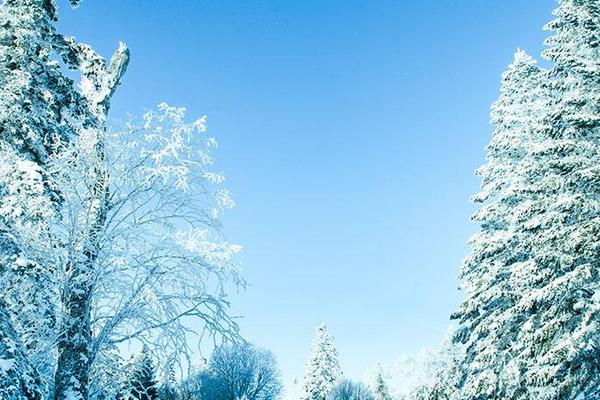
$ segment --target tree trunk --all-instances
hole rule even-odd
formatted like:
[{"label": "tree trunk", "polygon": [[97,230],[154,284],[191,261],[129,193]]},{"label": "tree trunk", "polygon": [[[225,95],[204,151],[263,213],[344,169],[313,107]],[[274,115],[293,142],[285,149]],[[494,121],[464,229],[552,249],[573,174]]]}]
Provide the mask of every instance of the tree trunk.
[{"label": "tree trunk", "polygon": [[87,400],[88,394],[89,373],[92,360],[89,359],[91,344],[90,310],[91,290],[79,285],[78,287],[69,288],[65,296],[64,304],[65,308],[65,320],[64,331],[58,344],[59,356],[55,379],[55,400],[61,400],[70,399],[69,394],[73,395],[78,399]]},{"label": "tree trunk", "polygon": [[92,224],[85,239],[85,245],[82,252],[83,260],[68,267],[69,280],[63,296],[64,314],[64,323],[62,335],[58,344],[59,356],[55,379],[54,400],[61,400],[70,399],[69,395],[82,400],[88,400],[90,371],[94,356],[92,340],[91,323],[91,307],[95,269],[95,263],[98,255],[100,238],[107,218],[108,202],[108,185],[107,172],[104,166],[104,148],[101,132],[96,144],[97,163],[90,175],[96,178],[92,184],[92,192],[88,203],[93,215]]},{"label": "tree trunk", "polygon": [[82,254],[82,259],[67,269],[69,280],[63,296],[63,304],[65,317],[63,334],[58,344],[59,356],[55,377],[54,400],[62,400],[69,399],[68,395],[74,395],[76,399],[88,400],[90,371],[94,358],[91,328],[91,306],[93,290],[93,279],[100,239],[107,217],[109,198],[108,174],[105,164],[105,151],[103,139],[104,125],[108,111],[110,99],[127,68],[129,61],[129,50],[122,42],[107,67],[105,61],[88,46],[75,44],[67,41],[58,45],[63,49],[65,57],[78,60],[83,79],[93,83],[83,90],[83,95],[88,101],[91,125],[97,132],[94,154],[88,162],[92,167],[89,175],[92,180],[89,185],[91,189],[88,206],[93,216]]}]

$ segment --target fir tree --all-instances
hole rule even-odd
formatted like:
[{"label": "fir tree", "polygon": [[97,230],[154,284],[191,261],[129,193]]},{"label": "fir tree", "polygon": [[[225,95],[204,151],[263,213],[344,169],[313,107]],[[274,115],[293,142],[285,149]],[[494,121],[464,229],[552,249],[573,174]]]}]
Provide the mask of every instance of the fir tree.
[{"label": "fir tree", "polygon": [[481,224],[481,230],[470,239],[471,253],[464,261],[461,273],[462,287],[468,296],[453,317],[461,320],[461,327],[456,333],[457,340],[468,345],[463,393],[474,398],[482,394],[501,393],[507,395],[506,388],[502,387],[502,373],[506,371],[503,355],[516,337],[513,328],[514,319],[520,316],[515,307],[518,299],[512,295],[510,274],[514,268],[518,268],[528,257],[526,248],[519,246],[525,232],[523,227],[517,220],[520,214],[514,210],[529,205],[531,185],[524,183],[522,176],[530,163],[529,155],[542,110],[542,72],[531,57],[522,51],[517,51],[514,61],[503,75],[500,98],[492,105],[491,120],[495,127],[491,141],[487,147],[486,164],[477,171],[482,180],[482,191],[472,198],[474,202],[483,204],[480,210],[474,214],[473,219]]},{"label": "fir tree", "polygon": [[[54,1],[46,0],[6,0],[0,9],[0,82],[0,140],[13,148],[22,159],[30,161],[43,168],[59,142],[69,141],[76,136],[77,123],[72,123],[84,115],[86,111],[85,101],[76,89],[75,83],[63,73],[59,64],[52,60],[52,56],[67,54],[67,39],[57,34],[54,26],[57,16]],[[71,67],[78,68],[77,60],[65,59]]]},{"label": "fir tree", "polygon": [[[533,118],[523,120],[523,131],[528,133],[526,141],[511,140],[518,145],[518,156],[499,159],[501,175],[491,177],[499,181],[486,194],[486,183],[494,180],[484,175],[484,189],[480,199],[488,202],[474,218],[482,223],[482,229],[472,240],[473,251],[463,266],[462,279],[467,298],[455,315],[462,323],[456,339],[468,344],[461,399],[490,399],[502,398],[529,400],[587,399],[598,386],[600,350],[598,321],[600,300],[598,267],[600,260],[600,170],[597,161],[600,155],[600,5],[594,0],[562,0],[555,12],[556,18],[546,27],[556,33],[547,42],[545,57],[554,63],[550,71],[544,72],[540,91],[531,93],[536,100],[517,107],[521,114]],[[519,95],[514,94],[508,99],[520,105]],[[484,168],[484,173],[498,169]]]},{"label": "fir tree", "polygon": [[138,359],[134,362],[132,375],[129,384],[129,396],[126,397],[127,400],[158,400],[158,383],[155,377],[155,369],[150,352],[146,346],[144,346]]},{"label": "fir tree", "polygon": [[321,325],[316,329],[313,341],[311,353],[305,369],[304,384],[305,400],[325,400],[330,392],[341,377],[342,373],[338,359],[338,355],[333,338],[329,333],[325,325]]},{"label": "fir tree", "polygon": [[373,390],[373,394],[374,400],[392,400],[392,396],[390,394],[389,388],[383,373],[383,370],[380,365],[376,374],[374,386]]},{"label": "fir tree", "polygon": [[[0,123],[0,283],[4,289],[0,305],[0,341],[9,340],[17,346],[8,346],[18,351],[10,354],[0,348],[0,359],[11,360],[12,366],[5,374],[18,376],[21,395],[31,398],[43,395],[52,384],[45,378],[54,368],[51,351],[47,348],[58,336],[55,306],[58,302],[58,291],[48,287],[55,264],[41,265],[37,260],[28,258],[30,242],[44,239],[49,230],[49,221],[56,217],[61,201],[60,187],[55,186],[49,166],[50,160],[57,155],[58,149],[74,140],[82,128],[94,125],[95,117],[90,100],[65,73],[59,62],[71,69],[81,69],[85,81],[93,77],[88,62],[93,52],[90,48],[56,32],[57,11],[54,0],[5,0],[0,6]],[[62,382],[56,382],[62,399],[66,394]],[[19,338],[5,338],[6,332],[14,332]],[[0,379],[0,395],[7,381]],[[72,6],[79,2],[72,0]]]},{"label": "fir tree", "polygon": [[165,368],[163,381],[158,391],[158,396],[160,400],[177,400],[178,396],[176,385],[175,372],[173,368],[173,364],[171,360]]},{"label": "fir tree", "polygon": [[544,56],[555,64],[547,75],[549,92],[544,129],[533,153],[537,161],[529,180],[539,182],[540,189],[536,195],[528,225],[531,234],[530,249],[531,261],[522,273],[515,274],[512,287],[523,294],[518,306],[523,315],[515,329],[519,330],[518,344],[513,352],[522,364],[522,377],[527,391],[521,398],[540,399],[592,398],[587,395],[598,387],[600,370],[599,312],[600,308],[600,251],[600,170],[598,162],[600,149],[600,3],[590,0],[561,0],[554,13],[556,18],[545,27],[555,33],[546,41],[547,47]]}]

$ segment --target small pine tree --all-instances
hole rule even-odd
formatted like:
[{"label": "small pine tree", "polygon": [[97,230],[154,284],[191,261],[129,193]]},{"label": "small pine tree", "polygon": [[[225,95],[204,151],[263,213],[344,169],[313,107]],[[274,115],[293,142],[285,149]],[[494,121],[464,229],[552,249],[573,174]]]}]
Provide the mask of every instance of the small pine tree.
[{"label": "small pine tree", "polygon": [[[51,396],[47,391],[53,386],[59,399],[69,391],[87,397],[87,378],[88,366],[79,366],[77,375],[73,370],[63,374],[64,368],[55,368],[48,349],[55,338],[57,295],[49,287],[55,264],[40,265],[21,256],[27,252],[31,239],[43,235],[48,229],[47,221],[55,216],[62,199],[60,189],[52,179],[53,173],[50,163],[61,147],[75,139],[81,126],[88,123],[90,115],[87,100],[63,68],[80,69],[83,59],[80,52],[85,46],[56,31],[57,9],[55,0],[5,0],[0,2],[0,218],[2,225],[0,232],[0,277],[4,284],[2,289],[3,297],[0,313],[0,341],[17,343],[19,348],[18,362],[7,373],[9,377],[0,380],[0,398],[14,398],[16,388],[20,387],[23,396],[30,398]],[[0,345],[0,359],[15,359],[15,355]],[[57,370],[57,379],[53,385],[48,378],[37,376],[53,370]],[[33,372],[19,360],[26,353],[30,365],[36,365],[37,372]],[[6,338],[6,332],[14,332],[18,337]],[[78,363],[90,357],[77,357]],[[43,384],[31,384],[41,379]],[[78,1],[72,0],[71,5],[76,6]]]},{"label": "small pine tree", "polygon": [[337,382],[342,376],[342,372],[339,364],[338,357],[333,338],[329,333],[325,325],[321,325],[316,329],[310,356],[306,366],[304,381],[305,400],[325,400],[330,392]]},{"label": "small pine tree", "polygon": [[146,346],[144,346],[141,353],[140,357],[134,362],[132,375],[130,379],[127,400],[158,400],[158,384],[155,377],[155,369],[150,352]]},{"label": "small pine tree", "polygon": [[175,371],[174,371],[172,363],[169,363],[165,369],[164,375],[164,379],[158,391],[158,396],[160,400],[178,400],[178,395],[176,387]]},{"label": "small pine tree", "polygon": [[392,400],[392,397],[390,393],[388,385],[384,376],[383,371],[381,367],[379,367],[375,379],[374,389],[373,392],[374,400]]}]

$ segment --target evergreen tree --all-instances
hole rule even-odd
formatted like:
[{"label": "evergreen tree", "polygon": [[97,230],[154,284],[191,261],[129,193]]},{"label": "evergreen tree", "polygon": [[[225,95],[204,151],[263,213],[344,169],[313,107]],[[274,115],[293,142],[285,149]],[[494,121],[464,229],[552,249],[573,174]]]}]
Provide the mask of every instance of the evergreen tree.
[{"label": "evergreen tree", "polygon": [[380,366],[376,374],[373,393],[374,400],[392,400],[392,396],[390,394],[389,388],[385,378],[383,374],[383,370]]},{"label": "evergreen tree", "polygon": [[510,275],[512,270],[519,267],[528,258],[527,249],[519,245],[526,233],[516,209],[530,204],[531,185],[523,182],[524,171],[531,165],[529,153],[543,112],[543,85],[542,72],[531,57],[522,51],[517,51],[514,61],[503,75],[500,98],[492,105],[491,120],[495,128],[490,143],[487,147],[486,164],[477,171],[482,180],[482,191],[472,198],[474,202],[483,204],[480,210],[474,214],[473,219],[481,224],[481,230],[470,239],[471,253],[464,261],[461,272],[462,288],[466,293],[466,299],[453,317],[461,321],[461,326],[456,335],[456,340],[468,345],[465,363],[466,376],[463,389],[464,395],[475,397],[497,393],[507,396],[506,388],[502,386],[502,374],[507,371],[502,356],[516,338],[513,328],[514,319],[520,317],[516,305],[518,300],[512,292]]},{"label": "evergreen tree", "polygon": [[527,391],[522,398],[541,399],[592,398],[589,394],[599,386],[600,364],[599,318],[600,304],[600,277],[598,268],[600,257],[600,170],[598,162],[600,152],[600,3],[590,0],[561,0],[554,13],[556,18],[546,26],[555,34],[548,39],[544,56],[554,63],[548,74],[548,85],[550,92],[544,129],[534,153],[537,167],[528,180],[540,182],[529,224],[532,235],[530,245],[532,260],[524,271],[527,275],[515,274],[513,288],[524,294],[518,303],[523,315],[517,328],[520,332],[515,352],[523,365],[522,375]]},{"label": "evergreen tree", "polygon": [[129,395],[125,398],[128,400],[158,400],[158,383],[155,377],[155,369],[150,352],[146,346],[144,346],[138,359],[134,362],[132,375],[129,384]]},{"label": "evergreen tree", "polygon": [[[75,137],[79,118],[86,116],[86,103],[78,91],[74,82],[64,74],[59,64],[52,60],[53,56],[67,56],[70,41],[57,33],[54,26],[57,16],[54,1],[48,0],[6,0],[0,9],[0,86],[0,140],[11,147],[24,160],[30,161],[43,168],[47,164],[48,158],[57,147],[57,142],[68,141]],[[79,68],[77,60],[65,57],[69,67]]]},{"label": "evergreen tree", "polygon": [[325,325],[321,325],[316,330],[312,345],[311,353],[305,369],[304,384],[305,400],[325,400],[330,392],[342,376],[342,372],[338,360],[338,355],[333,338],[329,333]]},{"label": "evergreen tree", "polygon": [[[517,106],[528,140],[511,140],[519,145],[517,156],[499,159],[500,169],[484,167],[484,175],[494,170],[508,171],[500,175],[484,176],[482,195],[475,199],[488,202],[474,217],[483,224],[481,230],[471,241],[473,249],[463,266],[462,279],[467,298],[455,315],[462,323],[456,338],[467,344],[461,399],[509,399],[526,400],[593,399],[592,392],[598,387],[600,371],[599,315],[600,209],[600,169],[597,162],[600,154],[600,3],[589,0],[561,0],[555,13],[556,19],[546,27],[556,33],[548,41],[544,56],[555,63],[549,72],[543,72],[539,91],[530,92],[536,100],[522,104],[517,93],[509,97]],[[499,189],[486,191],[487,182],[497,178],[499,183],[490,187]],[[501,126],[496,119],[496,136]]]},{"label": "evergreen tree", "polygon": [[[61,201],[60,189],[54,184],[49,164],[60,148],[76,138],[81,128],[94,125],[95,117],[90,100],[65,73],[59,62],[71,69],[80,69],[83,76],[82,83],[89,81],[95,73],[89,63],[93,53],[90,48],[58,33],[55,28],[57,12],[54,0],[5,0],[0,6],[0,122],[0,283],[3,288],[0,303],[0,342],[12,342],[7,351],[0,344],[0,359],[12,361],[6,372],[10,377],[14,373],[16,378],[0,379],[0,394],[4,395],[5,383],[10,388],[20,387],[21,394],[12,393],[9,397],[25,396],[29,398],[44,396],[52,383],[46,379],[54,368],[51,351],[47,347],[58,337],[55,305],[59,302],[59,292],[48,287],[55,267],[54,262],[45,265],[32,258],[28,245],[35,240],[43,241],[49,230],[49,221],[56,217]],[[64,397],[66,387],[58,381],[56,386]],[[8,332],[15,333],[15,337],[7,338]],[[79,1],[71,0],[74,7]]]},{"label": "evergreen tree", "polygon": [[158,398],[161,400],[178,400],[178,395],[176,385],[175,373],[172,362],[169,362],[165,369],[164,378],[162,383],[158,391]]}]

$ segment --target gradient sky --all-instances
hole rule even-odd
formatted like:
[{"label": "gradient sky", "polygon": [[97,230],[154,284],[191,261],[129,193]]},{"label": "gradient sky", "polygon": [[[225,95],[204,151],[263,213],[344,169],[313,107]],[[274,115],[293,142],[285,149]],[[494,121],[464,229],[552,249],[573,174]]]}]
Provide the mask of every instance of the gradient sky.
[{"label": "gradient sky", "polygon": [[245,247],[241,258],[250,288],[233,296],[233,311],[244,316],[241,332],[252,341],[275,352],[288,382],[302,376],[315,325],[325,321],[336,338],[345,375],[358,378],[377,361],[391,363],[400,355],[438,344],[449,326],[449,315],[460,301],[456,278],[461,258],[469,251],[464,242],[476,228],[468,221],[473,208],[467,200],[479,187],[473,172],[483,161],[483,149],[492,132],[488,124],[489,105],[498,94],[499,78],[518,46],[537,56],[547,35],[541,28],[551,17],[553,0],[415,0],[411,1],[329,0],[168,0],[84,0],[76,13],[68,9],[65,0],[60,0],[63,32],[75,35],[108,56],[122,39],[132,48],[131,67],[113,102],[113,116],[142,112],[162,101],[188,107],[191,117],[208,114],[209,132],[218,139],[217,167],[228,175],[227,185],[239,205],[224,218],[227,237]]}]

